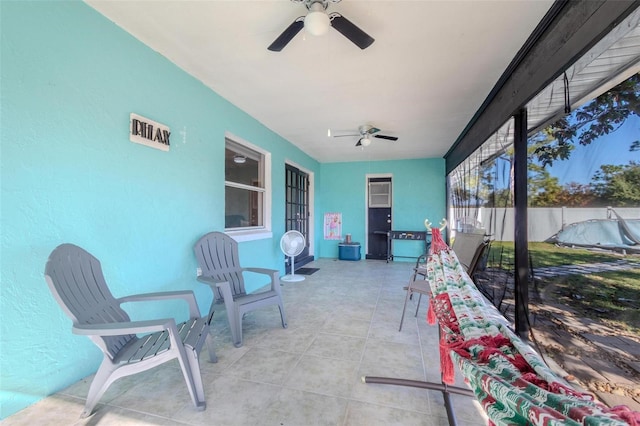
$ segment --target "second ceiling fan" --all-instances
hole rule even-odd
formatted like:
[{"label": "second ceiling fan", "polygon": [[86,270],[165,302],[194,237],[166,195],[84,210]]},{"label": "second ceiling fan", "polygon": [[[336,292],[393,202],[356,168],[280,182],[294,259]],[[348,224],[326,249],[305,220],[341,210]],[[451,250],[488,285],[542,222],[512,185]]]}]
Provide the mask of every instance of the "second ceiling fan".
[{"label": "second ceiling fan", "polygon": [[268,48],[268,50],[278,52],[282,50],[297,34],[304,27],[307,32],[314,35],[322,35],[328,31],[329,27],[334,28],[352,42],[362,49],[369,47],[375,40],[350,21],[337,12],[327,14],[326,10],[329,2],[336,3],[342,0],[291,0],[297,3],[303,3],[309,11],[307,15],[296,18],[272,44]]},{"label": "second ceiling fan", "polygon": [[358,133],[345,134],[335,135],[332,137],[346,137],[359,136],[358,142],[354,145],[357,147],[360,146],[365,147],[370,145],[371,141],[370,136],[381,139],[393,141],[397,141],[398,137],[380,134],[377,134],[382,130],[370,125],[363,125],[358,127]]}]

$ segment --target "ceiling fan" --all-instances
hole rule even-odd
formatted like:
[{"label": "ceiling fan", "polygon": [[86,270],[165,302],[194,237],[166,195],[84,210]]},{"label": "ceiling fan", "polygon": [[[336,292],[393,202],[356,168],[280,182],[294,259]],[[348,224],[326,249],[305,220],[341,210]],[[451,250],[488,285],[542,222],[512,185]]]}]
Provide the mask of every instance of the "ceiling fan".
[{"label": "ceiling fan", "polygon": [[282,50],[295,36],[304,27],[306,31],[313,35],[322,35],[326,33],[331,26],[355,44],[362,49],[369,47],[375,40],[350,21],[337,12],[327,14],[326,10],[329,3],[337,3],[342,0],[290,0],[296,3],[302,3],[309,11],[306,16],[302,16],[295,19],[273,43],[268,48],[268,50],[278,52]]},{"label": "ceiling fan", "polygon": [[359,136],[359,139],[356,144],[356,147],[360,146],[365,147],[371,145],[371,140],[369,136],[373,135],[374,139],[375,138],[383,139],[393,141],[397,141],[399,137],[377,134],[382,130],[370,125],[363,125],[358,127],[358,133],[349,134],[335,135],[332,137],[342,137]]}]

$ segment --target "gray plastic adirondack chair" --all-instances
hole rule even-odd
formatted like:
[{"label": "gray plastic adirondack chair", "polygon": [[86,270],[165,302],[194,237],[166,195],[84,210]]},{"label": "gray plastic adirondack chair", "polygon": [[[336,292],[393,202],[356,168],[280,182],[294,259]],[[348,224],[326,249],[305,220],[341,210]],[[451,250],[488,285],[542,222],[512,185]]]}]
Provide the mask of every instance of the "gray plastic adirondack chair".
[{"label": "gray plastic adirondack chair", "polygon": [[[270,269],[240,266],[237,241],[222,232],[211,232],[200,238],[194,246],[194,250],[201,273],[196,279],[212,287],[214,297],[211,307],[212,312],[215,303],[224,302],[234,345],[238,347],[242,346],[242,319],[245,313],[260,308],[271,305],[278,305],[283,328],[287,327],[286,319],[280,286],[279,271]],[[268,275],[271,280],[269,289],[261,292],[251,293],[246,293],[243,272],[249,272]]]},{"label": "gray plastic adirondack chair", "polygon": [[[115,299],[111,293],[104,279],[100,262],[85,250],[72,244],[61,244],[51,254],[45,267],[45,279],[55,299],[73,322],[73,333],[89,337],[103,352],[104,358],[90,386],[82,418],[91,415],[95,406],[111,384],[119,378],[145,371],[177,357],[192,400],[197,409],[204,410],[206,405],[198,358],[201,349],[206,340],[211,362],[217,362],[212,339],[209,333],[209,324],[212,318],[213,311],[205,318],[201,318],[194,295],[192,291],[179,291],[134,295]],[[142,321],[131,321],[129,315],[119,306],[126,302],[181,299],[188,303],[190,319],[177,325],[173,318]]]},{"label": "gray plastic adirondack chair", "polygon": [[[453,244],[451,248],[456,254],[461,265],[470,277],[473,277],[480,260],[489,245],[489,242],[483,233],[457,233]],[[418,259],[412,275],[409,281],[409,285],[404,289],[407,290],[399,330],[401,332],[407,304],[413,293],[418,293],[419,297],[415,315],[418,313],[422,294],[429,295],[431,291],[430,285],[427,279],[427,275],[426,264],[419,263],[423,257],[425,260],[428,255],[423,255]],[[423,278],[418,279],[419,276]]]}]

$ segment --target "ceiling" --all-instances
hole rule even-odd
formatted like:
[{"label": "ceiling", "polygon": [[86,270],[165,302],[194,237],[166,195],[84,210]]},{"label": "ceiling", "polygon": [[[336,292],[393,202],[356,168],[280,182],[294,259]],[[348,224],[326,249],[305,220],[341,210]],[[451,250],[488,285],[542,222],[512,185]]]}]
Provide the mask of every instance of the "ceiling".
[{"label": "ceiling", "polygon": [[[233,1],[209,0],[194,1],[112,0],[85,0],[88,4],[148,46],[320,162],[332,162],[441,157],[447,152],[485,99],[503,72],[552,4],[553,0],[507,1],[398,1],[346,0],[329,4],[327,11],[340,13],[376,40],[368,49],[361,50],[333,28],[325,36],[311,36],[302,31],[280,52],[271,52],[266,49],[296,18],[307,14],[304,5],[289,0]],[[351,133],[364,123],[380,128],[383,134],[399,137],[395,142],[375,138],[369,147],[355,147],[358,137],[327,137],[328,128],[334,134]]]}]

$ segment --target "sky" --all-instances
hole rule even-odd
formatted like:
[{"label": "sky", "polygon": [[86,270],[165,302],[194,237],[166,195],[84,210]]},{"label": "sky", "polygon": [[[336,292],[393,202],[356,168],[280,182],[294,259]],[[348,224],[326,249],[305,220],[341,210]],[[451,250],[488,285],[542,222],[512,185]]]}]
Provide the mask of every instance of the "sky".
[{"label": "sky", "polygon": [[612,133],[604,136],[586,146],[576,144],[568,160],[555,161],[553,166],[548,169],[552,175],[558,178],[561,186],[571,182],[577,182],[583,184],[590,183],[595,172],[599,170],[602,164],[612,164],[616,165],[627,164],[631,161],[640,162],[640,151],[630,152],[629,148],[632,142],[640,139],[640,117],[632,114],[619,129]]}]

